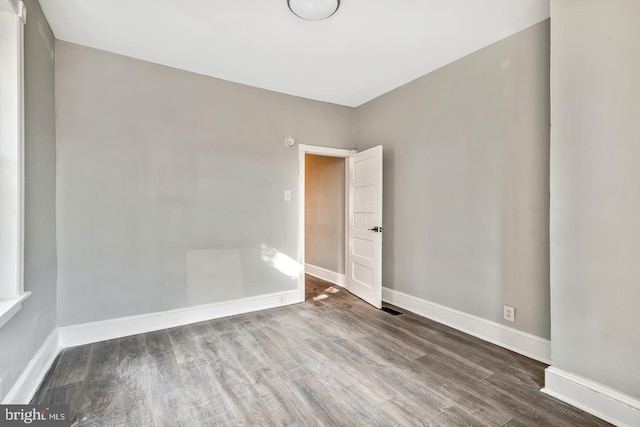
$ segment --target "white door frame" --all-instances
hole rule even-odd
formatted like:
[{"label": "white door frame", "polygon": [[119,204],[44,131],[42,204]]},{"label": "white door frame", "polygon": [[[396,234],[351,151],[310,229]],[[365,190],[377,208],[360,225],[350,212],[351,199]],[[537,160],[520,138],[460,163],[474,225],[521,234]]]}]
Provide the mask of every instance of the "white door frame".
[{"label": "white door frame", "polygon": [[348,244],[348,210],[349,196],[348,192],[349,178],[348,158],[352,155],[357,154],[356,150],[351,150],[309,145],[298,144],[299,156],[299,166],[298,199],[299,203],[298,208],[299,225],[298,234],[298,258],[300,265],[300,273],[298,281],[299,302],[305,301],[305,238],[305,155],[308,154],[344,158],[345,162],[345,243],[345,267],[347,253],[346,249]]}]

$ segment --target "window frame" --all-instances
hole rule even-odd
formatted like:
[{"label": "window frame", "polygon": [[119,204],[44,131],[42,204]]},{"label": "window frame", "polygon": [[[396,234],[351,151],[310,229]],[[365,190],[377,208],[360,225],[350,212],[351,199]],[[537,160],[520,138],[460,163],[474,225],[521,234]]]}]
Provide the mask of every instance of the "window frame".
[{"label": "window frame", "polygon": [[0,328],[21,309],[22,303],[31,293],[24,291],[24,275],[23,271],[24,249],[24,76],[24,26],[26,22],[26,9],[24,3],[18,0],[0,0],[0,4],[2,43],[0,47],[0,68],[7,71],[0,74],[0,105],[3,111],[3,116],[0,120],[0,164],[4,170],[0,170],[0,235],[2,239],[0,244]]}]

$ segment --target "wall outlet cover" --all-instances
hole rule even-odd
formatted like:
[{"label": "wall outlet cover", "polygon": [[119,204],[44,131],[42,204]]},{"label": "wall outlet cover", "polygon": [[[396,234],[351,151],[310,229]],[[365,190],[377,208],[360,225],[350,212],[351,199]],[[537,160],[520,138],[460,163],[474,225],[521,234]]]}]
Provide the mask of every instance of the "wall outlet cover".
[{"label": "wall outlet cover", "polygon": [[507,305],[504,305],[504,311],[503,315],[504,319],[510,322],[515,322],[515,308]]}]

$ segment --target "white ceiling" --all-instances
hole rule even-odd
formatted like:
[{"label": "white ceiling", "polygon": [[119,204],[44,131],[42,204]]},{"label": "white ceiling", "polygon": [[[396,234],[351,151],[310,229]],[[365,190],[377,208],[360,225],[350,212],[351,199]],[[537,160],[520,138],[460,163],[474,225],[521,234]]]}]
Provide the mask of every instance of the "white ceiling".
[{"label": "white ceiling", "polygon": [[355,107],[410,81],[543,20],[549,17],[549,0],[342,0],[339,10],[327,20],[314,22],[302,20],[291,13],[285,0],[39,0],[58,39],[202,74],[288,94]]}]

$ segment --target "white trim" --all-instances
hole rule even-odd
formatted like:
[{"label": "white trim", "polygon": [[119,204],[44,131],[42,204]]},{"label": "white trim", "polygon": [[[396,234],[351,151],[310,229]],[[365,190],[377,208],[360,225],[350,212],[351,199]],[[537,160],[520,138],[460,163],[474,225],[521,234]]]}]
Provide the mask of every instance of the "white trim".
[{"label": "white trim", "polygon": [[17,10],[15,11],[16,15],[20,18],[23,24],[26,24],[27,15],[27,11],[26,7],[22,1],[18,1],[20,2],[17,2]]},{"label": "white trim", "polygon": [[[305,157],[306,154],[345,158],[345,173],[346,177],[345,182],[345,218],[347,218],[348,212],[348,177],[348,164],[347,159],[357,151],[351,150],[309,145],[303,144],[298,144],[298,165],[299,163],[298,185],[298,261],[301,266],[306,266],[305,255],[305,242],[306,238],[305,227]],[[298,281],[299,302],[305,301],[305,269],[301,268],[301,272]],[[347,228],[348,223],[345,220],[345,262],[346,260]]]},{"label": "white trim", "polygon": [[[305,243],[306,239],[305,216],[305,166],[306,144],[299,144],[298,149],[298,162],[299,166],[298,181],[298,261],[301,267],[305,266]],[[298,280],[298,300],[302,303],[305,299],[305,273],[304,268],[300,268],[300,274]]]},{"label": "white trim", "polygon": [[20,295],[12,298],[0,299],[0,327],[7,323],[22,307],[22,302],[28,298],[31,294],[31,292],[25,292]]},{"label": "white trim", "polygon": [[298,302],[298,289],[282,292],[193,307],[112,319],[58,328],[60,345],[63,348],[91,343],[184,325],[214,319],[278,307]]},{"label": "white trim", "polygon": [[[347,278],[352,276],[351,266],[348,261],[349,240],[350,240],[349,230],[350,212],[349,212],[351,175],[350,162],[350,156],[345,158],[344,175],[344,193],[345,197],[344,208],[344,248],[344,268],[345,272],[344,285],[345,289],[349,290]],[[354,150],[352,154],[354,155],[358,153]]]},{"label": "white trim", "polygon": [[300,150],[305,152],[305,154],[317,155],[331,157],[335,157],[346,158],[353,154],[357,153],[355,150],[351,150],[334,148],[319,146],[300,144]]},{"label": "white trim", "polygon": [[46,374],[52,365],[60,350],[58,339],[58,332],[56,328],[47,338],[31,360],[11,389],[3,399],[2,404],[27,404],[30,402]]},{"label": "white trim", "polygon": [[10,1],[1,3],[14,13],[2,13],[1,37],[4,41],[0,47],[0,62],[5,72],[0,77],[0,108],[6,116],[0,123],[0,154],[3,164],[2,178],[0,184],[0,225],[3,240],[0,244],[0,295],[3,300],[0,310],[0,323],[3,324],[21,308],[20,303],[30,295],[24,293],[23,278],[24,195],[24,83],[23,79],[24,67],[24,22],[26,18],[26,10],[22,1]]},{"label": "white trim", "polygon": [[596,382],[551,366],[545,370],[545,387],[540,391],[592,414],[597,417],[620,427],[640,426],[640,400],[634,398]]},{"label": "white trim", "polygon": [[276,293],[193,307],[146,314],[57,328],[48,337],[3,400],[1,404],[28,404],[31,400],[61,349],[86,344],[174,327],[213,319],[236,315],[288,305],[297,302],[298,290],[290,290]]},{"label": "white trim", "polygon": [[338,273],[324,268],[313,265],[307,263],[305,266],[305,272],[310,275],[321,279],[342,287],[345,287],[345,274]]},{"label": "white trim", "polygon": [[19,288],[20,294],[24,294],[24,237],[25,229],[24,225],[25,203],[25,167],[24,163],[25,155],[25,97],[24,74],[24,27],[26,24],[26,7],[22,1],[15,0],[17,4],[17,9],[16,14],[22,22],[18,24],[16,37],[18,38],[19,50],[19,57],[18,59],[20,71],[18,75],[19,86],[18,109],[19,116],[18,137],[19,148],[18,149],[18,183],[19,187],[18,202],[18,252],[19,256],[18,265],[18,272]]},{"label": "white trim", "polygon": [[479,338],[533,359],[549,364],[551,363],[551,348],[550,341],[525,332],[447,307],[391,289],[383,287],[383,300],[392,304]]}]

